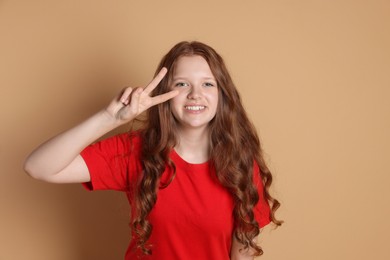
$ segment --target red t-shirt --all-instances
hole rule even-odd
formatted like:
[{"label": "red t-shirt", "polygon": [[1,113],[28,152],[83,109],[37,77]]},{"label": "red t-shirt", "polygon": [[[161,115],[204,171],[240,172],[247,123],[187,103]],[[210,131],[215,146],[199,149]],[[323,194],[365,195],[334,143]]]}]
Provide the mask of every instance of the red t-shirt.
[{"label": "red t-shirt", "polygon": [[[152,245],[152,254],[141,259],[149,259],[170,260],[179,259],[204,259],[223,260],[230,259],[230,251],[234,226],[233,213],[233,201],[231,195],[216,179],[212,177],[213,173],[208,162],[197,164],[191,164],[182,159],[173,149],[170,156],[176,167],[176,175],[172,182],[165,188],[159,189],[156,203],[149,216],[149,220],[153,227],[152,234],[148,242]],[[142,143],[138,135],[121,134],[89,146],[81,154],[88,167],[92,181],[83,185],[90,190],[116,190],[126,192],[131,205],[133,200],[133,188],[142,169],[140,161],[140,150]],[[261,228],[270,222],[270,207],[263,197],[263,186],[260,180],[258,167],[254,167],[254,178],[260,197],[259,202],[254,209],[255,217]],[[137,259],[143,254],[135,251],[135,241],[132,241],[128,248],[125,259]],[[168,179],[172,174],[168,169],[162,174],[162,180]]]}]

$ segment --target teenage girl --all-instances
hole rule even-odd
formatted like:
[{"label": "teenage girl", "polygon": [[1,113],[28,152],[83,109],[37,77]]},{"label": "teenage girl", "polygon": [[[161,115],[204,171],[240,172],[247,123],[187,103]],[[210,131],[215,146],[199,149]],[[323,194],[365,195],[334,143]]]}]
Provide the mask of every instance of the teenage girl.
[{"label": "teenage girl", "polygon": [[[199,42],[180,42],[165,55],[159,65],[154,79],[144,88],[125,88],[108,106],[78,125],[54,137],[41,145],[29,155],[25,163],[25,171],[34,178],[53,183],[82,183],[88,190],[116,190],[125,192],[131,206],[131,218],[132,238],[124,259],[217,259],[250,259],[263,253],[256,240],[261,228],[272,222],[278,226],[282,223],[274,217],[280,203],[269,194],[272,176],[264,160],[258,136],[244,109],[236,88],[220,55],[211,47]],[[144,111],[148,117],[143,127],[136,131],[120,134],[96,143],[92,143],[106,133],[137,118]]]}]

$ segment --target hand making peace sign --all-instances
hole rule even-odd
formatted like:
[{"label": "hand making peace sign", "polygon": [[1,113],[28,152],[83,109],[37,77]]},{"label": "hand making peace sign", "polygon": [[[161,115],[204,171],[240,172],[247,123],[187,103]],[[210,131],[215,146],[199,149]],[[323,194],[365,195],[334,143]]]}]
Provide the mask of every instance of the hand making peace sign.
[{"label": "hand making peace sign", "polygon": [[151,98],[150,94],[158,85],[165,76],[167,72],[167,68],[162,68],[153,80],[144,88],[136,88],[134,89],[130,87],[124,89],[119,96],[112,100],[108,107],[107,106],[106,111],[111,117],[121,121],[122,124],[128,122],[136,117],[140,114],[148,109],[153,106],[166,101],[174,97],[178,94],[178,90],[173,90],[163,94],[152,97]]}]

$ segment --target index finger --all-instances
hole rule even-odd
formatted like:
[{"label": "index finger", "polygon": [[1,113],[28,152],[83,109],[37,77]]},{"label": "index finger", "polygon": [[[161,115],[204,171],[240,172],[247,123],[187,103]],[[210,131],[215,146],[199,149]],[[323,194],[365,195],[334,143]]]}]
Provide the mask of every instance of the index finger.
[{"label": "index finger", "polygon": [[146,92],[148,94],[153,91],[156,87],[161,81],[165,76],[167,73],[167,68],[163,67],[159,72],[153,79],[146,87],[144,90],[144,92]]},{"label": "index finger", "polygon": [[160,95],[152,97],[152,106],[168,101],[168,100],[173,98],[179,94],[179,91],[177,90],[173,90],[171,91],[170,91]]}]

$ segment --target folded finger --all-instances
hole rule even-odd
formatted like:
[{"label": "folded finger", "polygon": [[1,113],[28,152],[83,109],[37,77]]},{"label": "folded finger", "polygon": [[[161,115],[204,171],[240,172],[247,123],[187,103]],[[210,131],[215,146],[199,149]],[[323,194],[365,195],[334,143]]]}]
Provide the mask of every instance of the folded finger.
[{"label": "folded finger", "polygon": [[133,90],[131,87],[126,87],[128,88],[125,88],[120,96],[119,101],[120,102],[124,105],[125,105],[125,106],[129,104],[130,100],[130,96]]},{"label": "folded finger", "polygon": [[140,100],[140,96],[143,90],[142,88],[136,88],[132,93],[130,99],[131,101],[129,106],[131,111],[133,111],[133,113],[137,113],[138,111],[139,104]]}]

